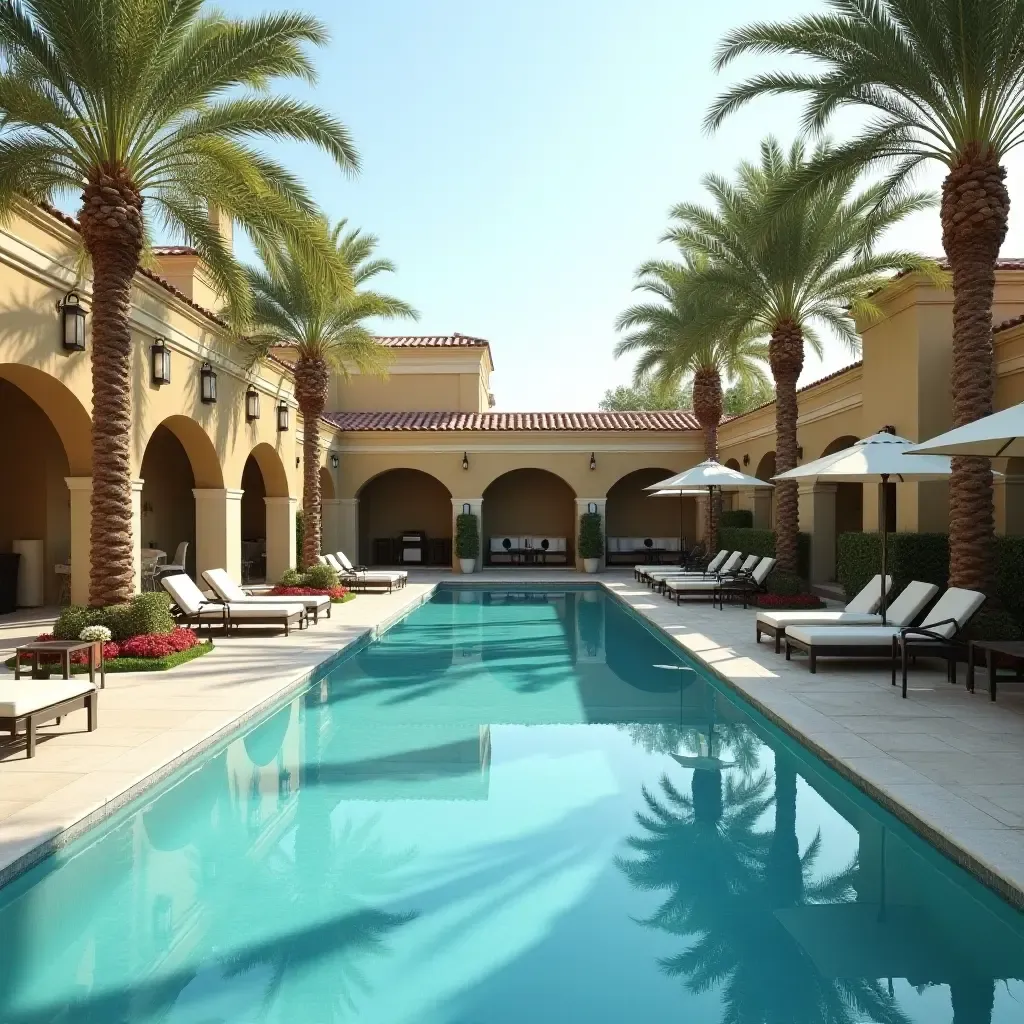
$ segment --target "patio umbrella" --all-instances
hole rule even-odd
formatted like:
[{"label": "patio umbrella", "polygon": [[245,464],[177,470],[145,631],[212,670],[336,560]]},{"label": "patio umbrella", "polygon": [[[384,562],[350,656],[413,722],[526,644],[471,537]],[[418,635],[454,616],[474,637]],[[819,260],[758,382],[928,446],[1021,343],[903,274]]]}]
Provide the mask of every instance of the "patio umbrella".
[{"label": "patio umbrella", "polygon": [[922,443],[911,446],[907,452],[914,453],[955,456],[976,456],[992,458],[1024,457],[1024,403],[1022,403],[947,432]]},{"label": "patio umbrella", "polygon": [[[774,484],[729,468],[714,460],[706,460],[692,468],[649,486],[645,490],[653,492],[691,492],[707,493],[710,504],[716,487],[719,491],[752,488],[772,488]],[[682,534],[682,501],[680,496],[680,535]],[[715,538],[709,538],[709,544],[714,545]],[[680,549],[682,547],[682,536],[680,536]]]},{"label": "patio umbrella", "polygon": [[683,498],[689,496],[700,496],[705,493],[703,490],[694,488],[665,488],[653,492],[649,497],[678,497],[679,503],[679,557],[682,558],[683,554],[683,525],[684,511]]},{"label": "patio umbrella", "polygon": [[857,441],[853,446],[823,457],[774,477],[775,481],[819,479],[834,483],[848,482],[857,483],[880,481],[883,485],[881,496],[882,555],[881,580],[881,607],[882,623],[886,624],[887,530],[887,489],[884,485],[892,479],[903,481],[939,480],[948,478],[952,470],[949,457],[934,455],[907,455],[912,442],[889,432],[881,432]]}]

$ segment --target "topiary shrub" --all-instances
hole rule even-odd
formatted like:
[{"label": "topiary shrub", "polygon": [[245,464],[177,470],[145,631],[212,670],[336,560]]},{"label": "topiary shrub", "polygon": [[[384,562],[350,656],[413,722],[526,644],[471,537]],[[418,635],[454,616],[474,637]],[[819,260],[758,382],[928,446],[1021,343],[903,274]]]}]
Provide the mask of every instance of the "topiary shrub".
[{"label": "topiary shrub", "polygon": [[83,629],[97,625],[105,626],[111,633],[114,642],[119,643],[136,636],[170,633],[175,627],[170,611],[170,597],[163,593],[146,593],[137,595],[127,604],[96,608],[69,606],[63,609],[53,629],[55,639],[69,640],[78,639]]},{"label": "topiary shrub", "polygon": [[338,585],[339,581],[337,572],[328,565],[317,564],[308,567],[302,575],[302,582],[298,585],[320,589],[329,589]]},{"label": "topiary shrub", "polygon": [[293,567],[285,570],[278,582],[279,586],[293,587],[302,586],[303,574]]},{"label": "topiary shrub", "polygon": [[456,534],[455,538],[456,558],[475,559],[479,556],[479,535],[477,517],[471,513],[460,513],[456,519]]},{"label": "topiary shrub", "polygon": [[753,511],[745,509],[721,511],[719,521],[720,529],[738,528],[745,529],[749,529],[753,528]]},{"label": "topiary shrub", "polygon": [[579,556],[584,559],[599,558],[604,554],[604,544],[602,518],[600,514],[595,512],[581,514],[579,526]]}]

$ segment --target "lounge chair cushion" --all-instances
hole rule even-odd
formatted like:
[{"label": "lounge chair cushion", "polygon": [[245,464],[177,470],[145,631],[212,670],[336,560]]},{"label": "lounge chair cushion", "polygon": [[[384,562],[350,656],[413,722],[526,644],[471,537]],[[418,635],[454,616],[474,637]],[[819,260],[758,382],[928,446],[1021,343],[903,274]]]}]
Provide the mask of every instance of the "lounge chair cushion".
[{"label": "lounge chair cushion", "polygon": [[8,718],[16,718],[94,691],[96,687],[90,682],[71,679],[51,681],[38,680],[0,681],[0,717]]},{"label": "lounge chair cushion", "polygon": [[[853,613],[873,613],[877,611],[881,602],[881,574],[877,574],[846,604],[845,611]],[[890,591],[892,584],[892,576],[886,576],[886,594]]]},{"label": "lounge chair cushion", "polygon": [[756,621],[778,630],[789,630],[790,626],[811,625],[835,625],[840,626],[881,624],[880,614],[861,613],[835,610],[804,611],[758,612]]},{"label": "lounge chair cushion", "polygon": [[283,617],[301,616],[305,610],[304,605],[293,603],[284,603],[280,604],[268,603],[258,603],[232,602],[227,605],[229,615],[231,620],[255,619],[263,619],[277,617]]},{"label": "lounge chair cushion", "polygon": [[914,623],[940,589],[936,585],[917,581],[913,581],[907,585],[897,598],[888,607],[886,616],[887,622],[899,626],[908,626]]},{"label": "lounge chair cushion", "polygon": [[330,597],[326,595],[302,595],[290,596],[286,599],[276,595],[251,595],[246,593],[230,576],[225,569],[213,569],[204,571],[203,576],[220,599],[233,603],[250,603],[264,606],[297,603],[301,604],[306,608],[320,609],[328,607],[330,603]]}]

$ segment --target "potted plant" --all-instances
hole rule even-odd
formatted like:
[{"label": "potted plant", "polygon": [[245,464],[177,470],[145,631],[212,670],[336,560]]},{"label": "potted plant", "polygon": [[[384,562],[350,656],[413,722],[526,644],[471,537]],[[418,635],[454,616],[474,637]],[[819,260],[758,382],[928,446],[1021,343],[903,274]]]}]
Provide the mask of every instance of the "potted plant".
[{"label": "potted plant", "polygon": [[602,518],[598,512],[588,512],[581,515],[579,530],[579,554],[583,560],[585,573],[596,573],[599,569],[601,559],[604,553],[604,544]]},{"label": "potted plant", "polygon": [[455,546],[461,572],[465,574],[473,573],[476,567],[476,563],[479,553],[479,536],[477,518],[473,513],[462,513],[457,516]]}]

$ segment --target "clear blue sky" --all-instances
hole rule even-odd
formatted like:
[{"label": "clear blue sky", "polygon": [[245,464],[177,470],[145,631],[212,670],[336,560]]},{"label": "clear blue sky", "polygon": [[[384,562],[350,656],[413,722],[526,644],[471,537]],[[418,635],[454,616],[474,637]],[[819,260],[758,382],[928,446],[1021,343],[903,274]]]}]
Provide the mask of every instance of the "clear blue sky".
[{"label": "clear blue sky", "polygon": [[[359,177],[343,178],[326,158],[301,147],[279,154],[304,176],[327,212],[378,234],[381,252],[399,265],[388,285],[420,311],[421,320],[397,332],[474,334],[491,339],[496,366],[493,382],[499,410],[574,410],[594,408],[606,388],[630,380],[632,366],[613,359],[615,315],[630,302],[633,271],[644,259],[671,252],[657,244],[672,203],[702,197],[700,179],[708,170],[727,172],[741,159],[756,155],[757,142],[770,131],[788,142],[796,132],[800,106],[793,100],[762,100],[735,116],[712,138],[702,134],[701,121],[711,99],[728,81],[757,66],[749,61],[717,77],[710,68],[712,49],[728,28],[766,16],[781,18],[822,7],[816,0],[716,0],[525,0],[501,4],[487,0],[376,0],[370,3],[303,0],[331,29],[332,43],[316,56],[322,75],[313,95],[351,128],[364,164]],[[935,254],[941,253],[937,213],[907,220],[891,242]],[[837,343],[820,363],[809,357],[803,380],[810,381],[853,360]],[[289,4],[220,0],[228,12],[249,14]],[[1012,253],[1024,216],[1018,203],[1005,252]],[[1010,188],[1020,164],[1011,162]]]}]

